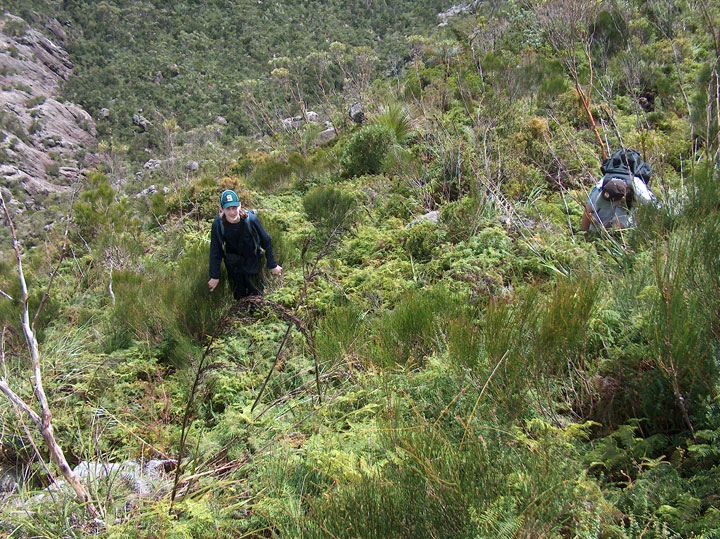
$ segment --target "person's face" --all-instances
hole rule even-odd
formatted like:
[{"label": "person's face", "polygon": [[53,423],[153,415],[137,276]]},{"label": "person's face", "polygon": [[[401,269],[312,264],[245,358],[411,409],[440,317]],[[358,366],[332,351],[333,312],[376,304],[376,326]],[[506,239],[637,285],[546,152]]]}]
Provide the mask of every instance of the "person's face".
[{"label": "person's face", "polygon": [[239,205],[237,206],[232,206],[222,209],[223,214],[228,222],[235,223],[240,220],[240,210],[241,206]]}]

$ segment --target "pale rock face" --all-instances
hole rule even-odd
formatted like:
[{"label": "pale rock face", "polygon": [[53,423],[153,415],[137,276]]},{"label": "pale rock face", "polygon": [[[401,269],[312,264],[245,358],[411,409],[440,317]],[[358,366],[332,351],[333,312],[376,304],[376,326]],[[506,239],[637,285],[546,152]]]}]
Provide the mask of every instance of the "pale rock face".
[{"label": "pale rock face", "polygon": [[298,129],[304,125],[307,118],[307,122],[311,122],[320,123],[320,116],[317,112],[313,111],[306,111],[304,117],[301,115],[285,118],[281,120],[281,125],[287,130]]},{"label": "pale rock face", "polygon": [[454,5],[444,12],[439,13],[437,16],[440,22],[437,26],[442,27],[448,24],[450,19],[458,15],[472,12],[473,8],[472,3],[463,3]]},{"label": "pale rock face", "polygon": [[[84,163],[77,152],[84,154],[95,143],[96,133],[95,123],[90,115],[76,104],[57,101],[61,85],[72,73],[73,65],[66,51],[40,32],[29,28],[22,19],[6,13],[0,15],[0,111],[2,118],[0,125],[0,155],[0,183],[14,190],[19,187],[31,196],[69,190],[71,185],[80,179],[83,168],[92,163]],[[59,24],[49,26],[55,39],[61,39],[65,32]]]},{"label": "pale rock face", "polygon": [[328,142],[336,137],[336,132],[334,127],[330,127],[318,133],[318,142],[321,144]]}]

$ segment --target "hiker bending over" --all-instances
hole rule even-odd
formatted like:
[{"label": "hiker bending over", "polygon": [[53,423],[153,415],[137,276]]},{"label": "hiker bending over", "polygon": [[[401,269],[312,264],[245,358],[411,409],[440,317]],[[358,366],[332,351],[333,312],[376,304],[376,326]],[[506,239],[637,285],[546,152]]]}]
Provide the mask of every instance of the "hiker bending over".
[{"label": "hiker bending over", "polygon": [[631,210],[635,201],[645,204],[656,203],[655,197],[647,185],[651,172],[650,167],[642,161],[638,153],[633,150],[620,150],[603,164],[601,171],[605,174],[591,190],[581,222],[581,230],[599,231],[603,228],[607,230],[628,228],[634,225]]},{"label": "hiker bending over", "polygon": [[219,284],[221,259],[225,261],[227,272],[233,287],[233,295],[236,300],[244,297],[262,295],[263,285],[260,269],[260,256],[264,250],[269,271],[276,275],[282,275],[282,268],[275,262],[271,239],[254,212],[243,210],[238,196],[234,191],[225,190],[220,197],[221,213],[212,223],[209,263],[209,278],[208,285],[211,293]]}]

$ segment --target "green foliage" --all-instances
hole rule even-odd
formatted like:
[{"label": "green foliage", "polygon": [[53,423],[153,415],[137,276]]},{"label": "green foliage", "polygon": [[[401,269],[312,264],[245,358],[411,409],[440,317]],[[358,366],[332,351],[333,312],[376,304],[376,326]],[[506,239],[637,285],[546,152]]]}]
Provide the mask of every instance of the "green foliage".
[{"label": "green foliage", "polygon": [[[377,464],[362,471],[359,477],[337,478],[333,485],[325,488],[325,495],[308,497],[308,508],[302,518],[287,513],[276,516],[273,523],[284,533],[313,537],[330,534],[342,537],[434,536],[439,537],[506,537],[543,530],[546,535],[557,533],[572,519],[577,526],[590,526],[593,518],[601,522],[608,517],[583,508],[583,504],[568,506],[567,499],[582,500],[589,504],[602,500],[592,483],[582,478],[579,470],[560,467],[558,457],[573,454],[576,441],[586,435],[586,427],[573,425],[563,431],[540,421],[528,423],[526,432],[511,434],[492,428],[477,430],[471,425],[453,430],[443,420],[443,415],[457,400],[453,413],[469,418],[475,399],[462,399],[463,392],[453,395],[459,388],[440,371],[427,376],[418,376],[413,387],[406,387],[402,398],[392,402],[382,416],[384,434],[379,439]],[[360,507],[365,517],[361,522],[352,517]]]},{"label": "green foliage", "polygon": [[360,338],[363,327],[363,314],[356,305],[351,304],[344,306],[337,307],[326,314],[317,325],[315,343],[316,352],[321,363],[331,364],[337,361],[347,358],[356,358],[363,351]]},{"label": "green foliage", "polygon": [[650,537],[666,537],[668,528],[679,536],[689,536],[718,528],[720,513],[713,503],[708,503],[707,494],[718,479],[717,468],[698,469],[695,475],[688,477],[683,472],[683,452],[675,450],[668,460],[662,453],[668,441],[660,434],[646,438],[638,436],[639,424],[621,426],[611,435],[595,441],[593,450],[588,453],[587,458],[592,459],[591,466],[597,473],[607,474],[608,478],[618,484],[615,503],[618,509],[631,516],[627,527],[623,531],[629,536],[634,536],[633,531],[642,528],[650,531]]},{"label": "green foliage", "polygon": [[255,168],[252,175],[252,179],[257,186],[262,190],[267,192],[271,192],[281,187],[290,183],[292,174],[294,167],[291,168],[288,164],[282,161],[271,158],[267,158],[258,164]]},{"label": "green foliage", "polygon": [[52,163],[45,166],[45,170],[46,174],[52,177],[57,178],[59,175],[59,171],[60,165],[57,163]]},{"label": "green foliage", "polygon": [[443,237],[443,232],[434,222],[426,221],[414,225],[409,228],[405,234],[405,248],[408,255],[414,259],[423,262],[428,262],[440,247]]},{"label": "green foliage", "polygon": [[463,300],[454,296],[441,286],[433,289],[408,292],[400,301],[393,310],[383,315],[377,320],[375,338],[370,356],[377,365],[387,368],[401,367],[410,368],[423,365],[427,357],[443,348],[443,327],[459,311],[458,304]]},{"label": "green foliage", "polygon": [[378,125],[383,126],[390,130],[393,134],[395,142],[401,145],[407,142],[412,132],[412,127],[408,113],[402,105],[398,103],[392,103],[385,106],[381,112],[374,118],[374,123]]},{"label": "green foliage", "polygon": [[[23,308],[21,287],[18,275],[17,263],[13,260],[0,263],[0,289],[13,299],[4,298],[0,303],[0,324],[8,330],[6,338],[9,347],[14,351],[25,350],[27,346],[22,327],[22,312]],[[48,275],[44,275],[45,267],[44,261],[34,260],[27,256],[22,259],[23,273],[28,289],[28,311],[31,323],[37,314],[35,329],[39,340],[43,339],[47,325],[57,317],[60,309],[60,305],[56,297],[51,296],[43,300],[46,290]],[[42,310],[38,313],[38,308],[42,305]]]},{"label": "green foliage", "polygon": [[46,97],[42,95],[41,95],[28,99],[24,105],[28,108],[32,108],[42,104],[46,101]]},{"label": "green foliage", "polygon": [[[369,59],[376,55],[386,58],[401,50],[405,35],[435,23],[436,14],[447,6],[438,0],[427,0],[420,5],[406,0],[392,6],[379,4],[370,9],[360,2],[347,3],[334,0],[330,3],[312,4],[296,1],[274,5],[265,4],[229,5],[215,1],[199,5],[160,5],[147,1],[132,6],[121,2],[56,4],[11,0],[4,7],[12,13],[22,14],[28,22],[39,16],[70,22],[67,46],[75,64],[75,75],[64,87],[66,97],[82,104],[95,118],[102,107],[110,107],[114,114],[104,122],[127,138],[135,131],[131,116],[139,110],[158,111],[164,118],[175,114],[180,125],[190,128],[210,124],[220,114],[229,124],[222,128],[231,134],[256,130],[250,114],[261,116],[254,105],[246,102],[246,94],[239,80],[267,78],[269,61],[274,57],[310,58],[297,77],[300,90],[312,106],[325,101],[329,90],[343,89],[343,68],[351,78],[369,78],[375,71]],[[269,85],[259,97],[280,111],[289,106],[275,85]],[[330,54],[328,43],[346,42],[348,54]],[[323,51],[328,59],[322,63],[309,55]],[[326,37],[326,45],[319,49],[316,40],[318,34]],[[318,87],[318,79],[325,83],[325,95]],[[295,67],[290,65],[285,68],[295,77]],[[361,13],[363,23],[357,25]]]},{"label": "green foliage", "polygon": [[19,37],[23,35],[27,31],[28,27],[27,23],[24,21],[15,19],[13,20],[9,20],[4,23],[3,29],[4,33],[14,37]]},{"label": "green foliage", "polygon": [[[24,142],[28,141],[27,134],[17,116],[18,115],[13,114],[8,111],[0,111],[0,126],[2,130],[12,134],[20,140]],[[11,149],[14,145],[11,141],[10,145]]]},{"label": "green foliage", "polygon": [[389,127],[381,124],[375,124],[364,128],[358,131],[351,136],[343,152],[341,163],[343,170],[343,174],[347,177],[359,176],[369,174],[378,174],[383,170],[387,153],[393,141],[394,134]]},{"label": "green foliage", "polygon": [[[474,3],[475,15],[454,18],[433,36],[404,38],[419,20],[435,22],[440,2],[395,3],[265,2],[256,5],[35,2],[8,0],[23,15],[50,13],[70,22],[67,44],[77,71],[65,89],[94,115],[106,105],[112,116],[100,121],[105,175],[91,173],[75,204],[71,252],[54,282],[42,344],[57,432],[75,460],[175,453],[179,422],[194,384],[193,367],[230,302],[227,289],[207,293],[207,233],[222,189],[235,188],[246,207],[255,207],[273,240],[285,276],[268,281],[268,305],[229,319],[214,342],[195,391],[186,474],[195,476],[170,517],[167,500],[127,503],[127,493],[108,493],[109,536],[641,537],[700,536],[718,528],[718,296],[720,269],[717,173],[711,159],[716,124],[710,26],[718,19],[714,5],[703,15],[672,2],[601,9],[594,20],[568,21],[569,13],[558,12],[554,32],[543,33],[541,12],[511,3]],[[600,148],[575,84],[588,95],[603,144],[636,146],[653,165],[662,206],[636,212],[639,229],[591,239],[576,233],[587,190],[597,177]],[[0,289],[16,299],[0,302],[5,324],[5,362],[13,378],[25,363],[12,263],[0,271]],[[28,508],[27,517],[1,517],[26,535],[73,535],[79,508],[59,505],[54,515]],[[275,121],[311,107],[333,122],[340,136],[335,147],[315,148],[318,125],[282,132]],[[148,200],[123,196],[145,186],[122,183],[150,153],[168,165],[145,180],[171,189]],[[11,207],[36,230],[47,225],[43,199],[10,182]],[[53,259],[25,244],[34,307]],[[2,149],[10,160],[27,134],[15,115],[2,113]],[[305,238],[313,231],[321,240],[339,225],[339,232],[309,279]],[[33,459],[19,421],[5,418],[6,446],[23,460]],[[373,124],[348,131],[346,103],[361,100]],[[142,134],[130,118],[140,109],[159,112]],[[201,176],[170,170],[185,158],[203,162]],[[430,208],[440,211],[440,223],[407,223]],[[64,335],[82,323],[92,337],[78,343]],[[335,42],[310,53],[313,33]],[[251,405],[277,357],[258,409]],[[578,35],[593,30],[588,57]],[[288,330],[288,314],[308,332]],[[24,396],[32,390],[29,378],[16,384]],[[168,111],[177,111],[177,123],[163,120]],[[393,77],[374,78],[375,66]],[[552,39],[569,39],[562,51]],[[187,130],[211,122],[211,130]]]},{"label": "green foliage", "polygon": [[493,211],[493,203],[487,196],[483,195],[465,197],[458,201],[451,202],[443,206],[441,214],[441,221],[447,231],[447,237],[453,244],[473,236],[481,224],[482,219],[488,217]]},{"label": "green foliage", "polygon": [[73,209],[80,233],[91,238],[107,227],[119,220],[126,212],[115,203],[115,193],[108,178],[103,174],[98,172],[87,176],[86,187],[80,194],[80,200],[75,203]]},{"label": "green foliage", "polygon": [[318,186],[308,191],[303,198],[303,207],[310,220],[314,223],[326,233],[330,233],[339,226],[348,223],[349,215],[357,205],[355,196],[342,187],[328,186]]},{"label": "green foliage", "polygon": [[145,341],[156,348],[159,358],[177,364],[183,364],[196,353],[194,347],[202,344],[207,335],[212,335],[222,316],[229,307],[232,296],[229,291],[226,278],[221,280],[221,285],[211,294],[207,291],[207,269],[208,251],[207,246],[189,245],[177,261],[171,265],[140,273],[126,271],[115,273],[113,286],[116,298],[112,328],[115,333],[129,332],[136,340]]}]

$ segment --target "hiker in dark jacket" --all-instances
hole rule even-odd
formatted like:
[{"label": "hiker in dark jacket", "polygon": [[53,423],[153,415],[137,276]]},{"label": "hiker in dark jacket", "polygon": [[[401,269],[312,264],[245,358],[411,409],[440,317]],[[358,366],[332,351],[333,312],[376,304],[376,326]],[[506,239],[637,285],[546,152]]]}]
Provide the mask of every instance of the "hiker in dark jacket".
[{"label": "hiker in dark jacket", "polygon": [[242,209],[239,198],[235,192],[227,190],[220,195],[221,213],[212,223],[209,263],[209,278],[208,285],[211,293],[219,284],[221,260],[224,260],[228,275],[233,286],[233,295],[236,300],[244,297],[262,295],[263,284],[260,268],[261,247],[265,253],[268,269],[275,275],[282,276],[282,268],[275,262],[271,239],[254,213]]}]

